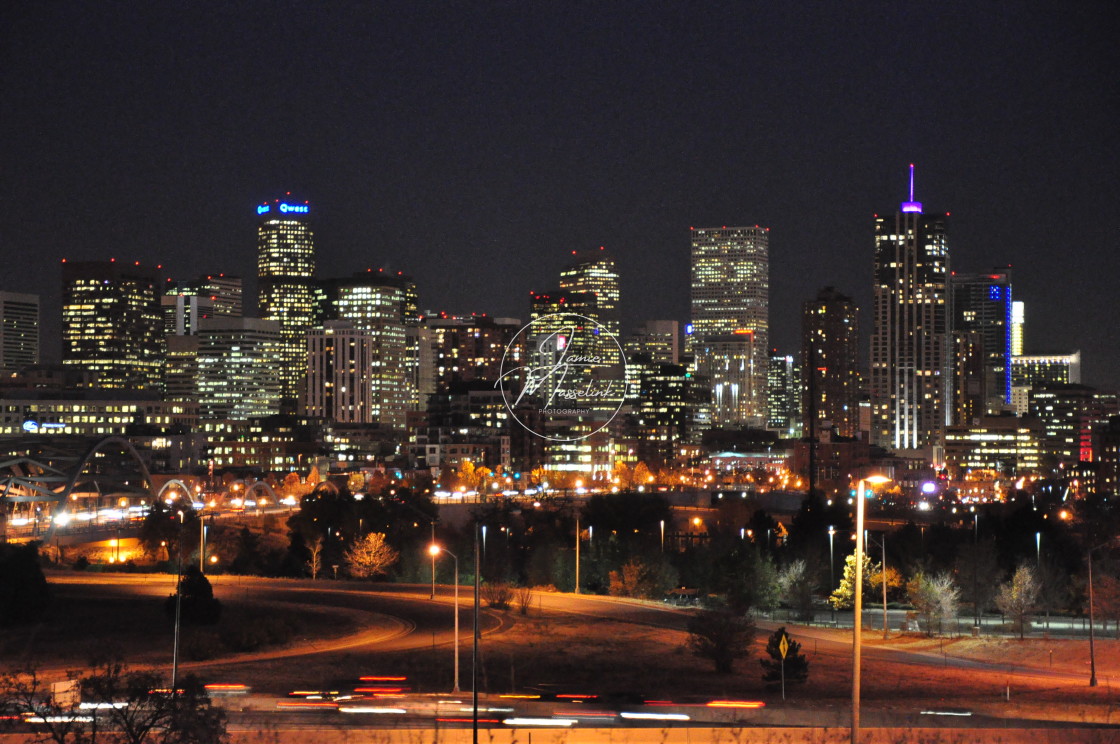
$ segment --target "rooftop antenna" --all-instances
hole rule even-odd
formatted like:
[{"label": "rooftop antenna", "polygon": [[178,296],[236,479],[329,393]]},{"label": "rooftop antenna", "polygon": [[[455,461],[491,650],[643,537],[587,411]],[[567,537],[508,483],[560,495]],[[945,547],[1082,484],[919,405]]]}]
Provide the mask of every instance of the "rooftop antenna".
[{"label": "rooftop antenna", "polygon": [[912,162],[909,167],[909,201],[901,203],[901,212],[906,213],[922,213],[922,203],[914,201],[914,171],[915,167]]}]

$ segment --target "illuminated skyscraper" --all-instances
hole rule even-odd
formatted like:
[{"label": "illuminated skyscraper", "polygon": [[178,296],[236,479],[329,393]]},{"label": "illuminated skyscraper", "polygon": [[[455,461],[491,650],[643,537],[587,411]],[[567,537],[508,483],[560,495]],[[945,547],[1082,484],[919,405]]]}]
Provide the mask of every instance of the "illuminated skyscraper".
[{"label": "illuminated skyscraper", "polygon": [[10,374],[39,363],[39,318],[40,304],[39,295],[0,291],[0,373]]},{"label": "illuminated skyscraper", "polygon": [[769,228],[755,227],[691,228],[691,328],[686,328],[690,348],[696,356],[697,368],[709,376],[713,391],[713,425],[765,427],[768,412],[766,401],[768,357]]},{"label": "illuminated skyscraper", "polygon": [[792,355],[782,355],[775,348],[770,355],[768,373],[768,412],[767,429],[775,432],[784,437],[800,437],[802,425],[801,404],[801,372],[799,364]]},{"label": "illuminated skyscraper", "polygon": [[203,420],[243,420],[273,415],[280,412],[281,385],[279,360],[284,339],[279,322],[252,318],[217,318],[201,321],[198,334],[196,371],[198,383],[199,417]]},{"label": "illuminated skyscraper", "polygon": [[802,308],[802,388],[805,435],[815,437],[826,421],[831,423],[836,433],[845,437],[857,437],[859,430],[859,402],[861,393],[859,359],[859,320],[858,308],[851,298],[830,287],[824,287],[814,300],[804,302]]},{"label": "illuminated skyscraper", "polygon": [[163,287],[159,269],[113,261],[63,263],[62,313],[63,337],[62,362],[66,365],[75,365],[94,373],[98,387],[157,390],[161,387],[163,374],[164,336],[161,323],[160,298]]},{"label": "illuminated skyscraper", "polygon": [[260,204],[256,209],[260,219],[258,227],[258,280],[260,318],[279,322],[281,335],[280,370],[284,408],[294,410],[307,369],[307,332],[315,323],[317,290],[315,280],[315,255],[313,233],[309,219],[310,207],[308,202],[297,202],[288,198]]},{"label": "illuminated skyscraper", "polygon": [[[987,414],[995,415],[1005,410],[1011,401],[1012,311],[1011,269],[1002,268],[986,273],[951,274],[952,312],[952,328],[954,336],[954,366],[958,371],[954,385],[956,418],[959,423],[968,423],[971,418]],[[971,371],[967,362],[974,348],[977,354],[975,370]]]},{"label": "illuminated skyscraper", "polygon": [[[374,423],[404,429],[406,410],[416,406],[416,371],[411,364],[416,356],[408,354],[408,322],[414,317],[415,285],[408,277],[389,277],[376,273],[362,273],[348,279],[332,280],[323,284],[328,323],[309,335],[308,386],[305,408],[308,415],[330,418],[346,423]],[[339,396],[338,387],[348,388],[346,396]],[[361,368],[353,366],[363,359]],[[352,345],[345,349],[340,344]]]},{"label": "illuminated skyscraper", "polygon": [[874,327],[871,346],[870,392],[872,409],[873,443],[895,450],[924,449],[937,460],[950,413],[952,370],[950,359],[949,298],[948,294],[949,260],[945,215],[924,214],[921,204],[913,200],[913,169],[911,165],[910,198],[895,215],[875,217],[874,300]]},{"label": "illuminated skyscraper", "polygon": [[212,303],[211,317],[243,317],[243,281],[241,277],[223,274],[206,275],[199,280],[200,289],[203,295],[208,296]]},{"label": "illuminated skyscraper", "polygon": [[614,260],[601,246],[597,251],[589,251],[581,253],[573,252],[573,260],[560,274],[559,288],[566,292],[589,293],[595,296],[595,307],[586,314],[616,336],[620,333],[619,303],[620,299],[619,279]]}]

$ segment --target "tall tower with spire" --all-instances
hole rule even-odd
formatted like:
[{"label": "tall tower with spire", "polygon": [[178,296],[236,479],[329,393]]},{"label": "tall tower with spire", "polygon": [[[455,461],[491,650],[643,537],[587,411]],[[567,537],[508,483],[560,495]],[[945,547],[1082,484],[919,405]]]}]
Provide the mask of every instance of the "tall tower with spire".
[{"label": "tall tower with spire", "polygon": [[920,450],[934,461],[940,460],[944,429],[949,422],[953,374],[950,361],[949,290],[950,267],[945,214],[927,213],[914,197],[914,164],[910,165],[909,197],[893,215],[876,215],[874,225],[874,311],[870,367],[873,442],[894,450]]}]

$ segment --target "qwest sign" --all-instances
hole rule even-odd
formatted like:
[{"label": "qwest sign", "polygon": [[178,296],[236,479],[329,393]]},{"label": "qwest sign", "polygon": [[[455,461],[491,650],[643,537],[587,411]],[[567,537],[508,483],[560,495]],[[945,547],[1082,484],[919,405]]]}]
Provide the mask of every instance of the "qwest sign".
[{"label": "qwest sign", "polygon": [[[309,213],[309,205],[304,204],[302,205],[296,204],[280,203],[277,210],[281,213]],[[257,215],[268,213],[272,210],[272,205],[265,204],[257,206]]]}]

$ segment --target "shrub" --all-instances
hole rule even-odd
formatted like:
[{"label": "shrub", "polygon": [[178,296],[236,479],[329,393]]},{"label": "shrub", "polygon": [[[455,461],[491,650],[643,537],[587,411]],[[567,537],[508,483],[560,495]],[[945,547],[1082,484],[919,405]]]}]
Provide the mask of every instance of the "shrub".
[{"label": "shrub", "polygon": [[481,590],[481,595],[490,608],[505,610],[509,609],[513,598],[513,588],[507,583],[502,582],[500,583],[488,583],[483,586]]}]

